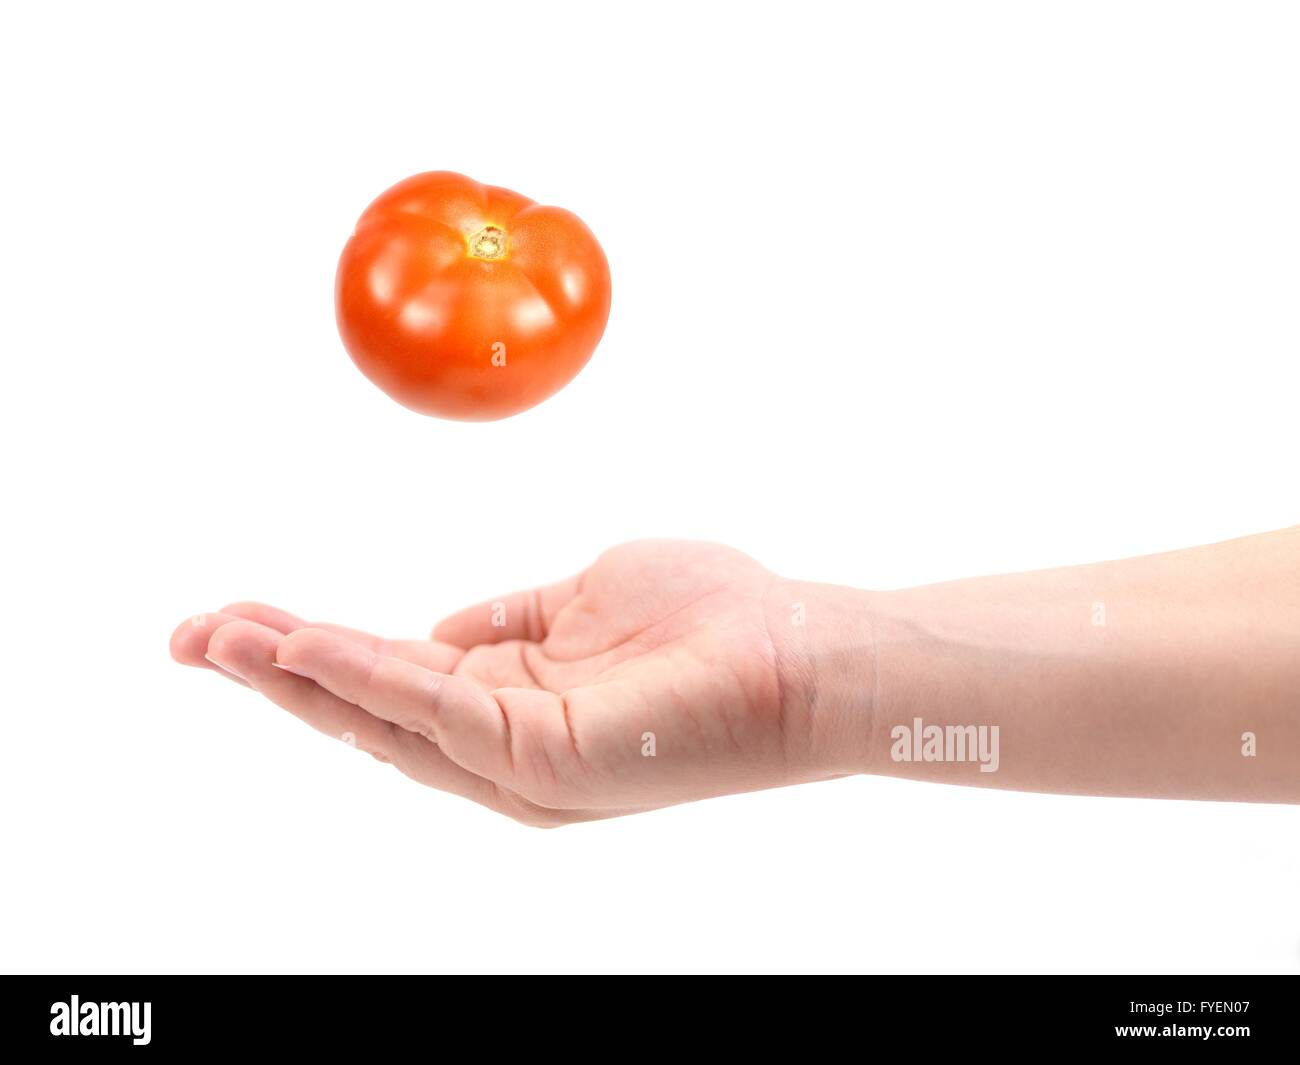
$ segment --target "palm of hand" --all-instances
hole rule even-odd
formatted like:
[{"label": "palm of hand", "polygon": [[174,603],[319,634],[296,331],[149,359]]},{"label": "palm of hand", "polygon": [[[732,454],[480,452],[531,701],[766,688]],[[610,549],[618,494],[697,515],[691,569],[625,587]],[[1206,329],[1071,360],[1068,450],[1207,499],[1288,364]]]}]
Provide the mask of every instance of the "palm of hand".
[{"label": "palm of hand", "polygon": [[767,599],[779,580],[745,555],[716,545],[645,541],[615,548],[574,579],[465,610],[437,626],[431,641],[386,641],[334,626],[313,626],[259,604],[239,604],[176,633],[172,653],[189,664],[214,663],[327,733],[343,736],[424,783],[457,793],[531,823],[556,824],[641,810],[702,797],[789,782],[790,742],[774,644],[767,621]]},{"label": "palm of hand", "polygon": [[[730,549],[708,545],[651,542],[627,545],[607,553],[578,578],[511,603],[495,603],[501,630],[524,637],[473,644],[452,671],[494,694],[510,722],[520,791],[567,804],[576,799],[588,810],[616,805],[642,808],[733,788],[735,777],[780,758],[780,706],[774,654],[765,623],[764,599],[774,577],[751,559]],[[472,621],[472,612],[434,630],[436,636],[486,632]]]}]

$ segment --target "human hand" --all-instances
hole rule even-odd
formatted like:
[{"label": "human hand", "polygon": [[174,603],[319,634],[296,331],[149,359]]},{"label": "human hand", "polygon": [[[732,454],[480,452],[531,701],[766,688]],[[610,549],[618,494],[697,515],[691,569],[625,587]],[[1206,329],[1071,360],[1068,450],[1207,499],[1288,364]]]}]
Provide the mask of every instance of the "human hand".
[{"label": "human hand", "polygon": [[172,655],[183,664],[212,668],[243,683],[320,730],[363,749],[421,783],[465,797],[531,825],[550,826],[647,810],[700,798],[839,776],[856,770],[868,730],[839,688],[817,675],[817,636],[835,625],[839,640],[863,646],[853,633],[864,621],[836,590],[781,579],[738,551],[715,545],[649,540],[613,548],[575,578],[466,609],[435,626],[431,640],[387,640],[337,626],[309,624],[273,607],[245,602],[181,623],[171,638]]}]

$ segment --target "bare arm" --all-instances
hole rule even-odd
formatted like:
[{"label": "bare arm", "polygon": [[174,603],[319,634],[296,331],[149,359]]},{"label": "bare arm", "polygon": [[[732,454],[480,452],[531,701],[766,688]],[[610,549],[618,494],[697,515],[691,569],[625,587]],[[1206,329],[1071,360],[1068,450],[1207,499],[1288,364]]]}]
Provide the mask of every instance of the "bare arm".
[{"label": "bare arm", "polygon": [[439,623],[430,640],[393,640],[302,619],[263,604],[241,603],[182,622],[172,637],[175,658],[240,682],[323,732],[377,757],[424,784],[462,796],[531,824],[554,825],[632,813],[712,796],[867,772],[1017,789],[1097,794],[1300,802],[1300,529],[1148,558],[879,593],[786,580],[737,552],[715,545],[648,541],[614,548],[573,578],[472,606]]},{"label": "bare arm", "polygon": [[[1033,791],[1300,803],[1300,527],[1228,542],[1148,557],[1032,573],[973,579],[902,591],[866,595],[876,671],[869,699],[829,679],[824,690],[873,719],[859,765],[867,772]],[[956,761],[963,744],[977,756]]]}]

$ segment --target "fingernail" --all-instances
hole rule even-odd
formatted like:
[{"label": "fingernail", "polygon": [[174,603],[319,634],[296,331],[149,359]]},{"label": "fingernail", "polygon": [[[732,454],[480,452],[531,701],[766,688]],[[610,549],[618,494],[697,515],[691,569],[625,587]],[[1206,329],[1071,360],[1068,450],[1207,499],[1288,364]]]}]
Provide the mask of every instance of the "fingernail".
[{"label": "fingernail", "polygon": [[247,677],[231,667],[220,662],[205,654],[207,660],[221,671],[233,676],[246,683],[250,683]]},{"label": "fingernail", "polygon": [[270,663],[275,667],[285,671],[294,675],[310,679],[308,674],[291,666],[277,662]]}]

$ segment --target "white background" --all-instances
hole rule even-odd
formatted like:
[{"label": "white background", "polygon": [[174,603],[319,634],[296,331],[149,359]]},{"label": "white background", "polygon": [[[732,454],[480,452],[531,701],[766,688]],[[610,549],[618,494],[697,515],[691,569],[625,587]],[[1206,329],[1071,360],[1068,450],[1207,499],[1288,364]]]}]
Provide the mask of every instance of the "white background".
[{"label": "white background", "polygon": [[[375,4],[7,4],[0,15],[0,256],[3,471],[2,968],[13,971],[478,970],[1294,971],[1300,968],[1300,808],[1016,795],[862,777],[540,833],[416,785],[229,684],[169,661],[167,635],[183,617],[244,597],[394,635],[421,635],[450,608],[573,572],[610,544],[650,535],[723,540],[788,575],[882,588],[1183,547],[1296,523],[1300,16],[1285,4]],[[602,239],[614,273],[614,311],[598,354],[573,385],[531,413],[486,426],[436,422],[398,408],[355,371],[338,342],[331,308],[334,263],[359,211],[388,184],[423,169],[453,169],[577,211]]]}]

